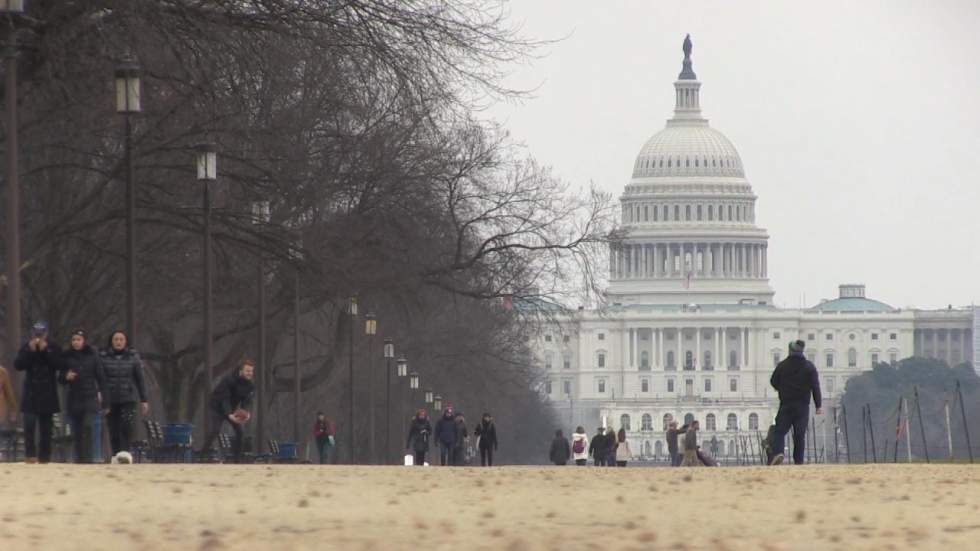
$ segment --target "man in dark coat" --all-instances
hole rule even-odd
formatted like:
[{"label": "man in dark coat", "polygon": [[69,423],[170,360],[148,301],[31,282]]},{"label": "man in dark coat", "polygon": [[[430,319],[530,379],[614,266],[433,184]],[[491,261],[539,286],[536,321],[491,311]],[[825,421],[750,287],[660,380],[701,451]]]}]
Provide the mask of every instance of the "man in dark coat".
[{"label": "man in dark coat", "polygon": [[250,413],[246,410],[251,404],[255,388],[253,381],[254,375],[254,365],[249,359],[244,359],[241,363],[239,369],[222,377],[211,394],[207,413],[210,417],[210,430],[204,441],[201,453],[209,451],[215,439],[220,434],[223,422],[229,422],[235,434],[232,445],[233,459],[235,463],[240,463],[242,454],[242,447],[244,435],[243,426],[250,418]]},{"label": "man in dark coat", "polygon": [[493,466],[493,454],[498,448],[497,436],[494,422],[490,413],[484,413],[483,417],[481,421],[474,430],[474,434],[478,439],[478,446],[481,457],[481,466]]},{"label": "man in dark coat", "polygon": [[680,434],[684,434],[688,428],[686,424],[679,428],[676,420],[671,419],[668,425],[668,429],[666,432],[666,439],[672,467],[677,467],[681,465],[682,456],[679,449],[678,440]]},{"label": "man in dark coat", "polygon": [[63,355],[63,368],[58,381],[67,386],[68,392],[66,403],[68,414],[72,429],[75,452],[75,461],[79,463],[92,463],[92,430],[94,417],[102,415],[102,397],[108,395],[107,383],[100,357],[97,351],[87,343],[85,332],[78,330],[73,333],[70,347]]},{"label": "man in dark coat", "polygon": [[454,414],[452,407],[447,407],[444,411],[442,417],[437,421],[435,429],[435,440],[436,446],[440,448],[440,465],[445,466],[452,464],[453,454],[457,441],[457,430],[455,425]]},{"label": "man in dark coat", "polygon": [[413,453],[414,458],[413,465],[418,466],[425,466],[425,456],[429,449],[429,442],[432,432],[432,427],[427,417],[427,413],[425,409],[419,409],[416,414],[411,423],[407,443],[407,449]]},{"label": "man in dark coat", "polygon": [[[31,338],[20,350],[15,361],[15,370],[25,372],[21,405],[25,438],[26,463],[50,462],[53,422],[53,414],[61,411],[57,387],[57,376],[62,367],[61,349],[55,344],[48,342],[48,328],[46,323],[39,321],[33,325]],[[39,453],[35,442],[36,427],[40,429],[39,442]]]},{"label": "man in dark coat", "polygon": [[805,341],[797,340],[789,344],[789,355],[777,365],[771,377],[771,386],[778,391],[780,403],[775,422],[775,431],[773,445],[773,454],[770,464],[775,465],[782,463],[785,437],[792,427],[793,433],[794,451],[793,455],[794,463],[798,465],[803,464],[805,457],[806,433],[809,417],[810,398],[812,394],[816,414],[822,414],[822,399],[817,369],[804,355]]},{"label": "man in dark coat", "polygon": [[595,466],[606,466],[606,456],[608,449],[608,444],[605,436],[603,427],[598,427],[597,433],[593,438],[589,448],[589,454],[593,457]]},{"label": "man in dark coat", "polygon": [[569,445],[568,440],[564,438],[561,430],[556,430],[555,437],[552,443],[548,458],[556,465],[562,466],[567,464],[567,462],[571,456],[571,449]]}]

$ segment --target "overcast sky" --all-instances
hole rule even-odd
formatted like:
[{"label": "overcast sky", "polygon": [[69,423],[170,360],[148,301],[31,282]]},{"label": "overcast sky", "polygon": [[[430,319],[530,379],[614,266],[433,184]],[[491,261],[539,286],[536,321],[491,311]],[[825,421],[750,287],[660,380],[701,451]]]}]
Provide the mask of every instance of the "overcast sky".
[{"label": "overcast sky", "polygon": [[527,145],[529,153],[574,185],[593,182],[618,197],[630,178],[634,159],[647,138],[662,129],[674,106],[673,83],[681,69],[683,37],[692,34],[694,69],[701,83],[702,114],[734,143],[757,196],[757,223],[770,232],[769,271],[777,304],[794,307],[837,296],[838,283],[866,283],[869,296],[896,306],[937,307],[980,304],[980,42],[980,1],[766,1],[617,1],[517,0],[508,3],[513,20],[523,25],[525,35],[542,39],[565,39],[542,50],[544,57],[516,70],[507,83],[518,88],[538,88],[529,102],[497,105],[489,112]]}]

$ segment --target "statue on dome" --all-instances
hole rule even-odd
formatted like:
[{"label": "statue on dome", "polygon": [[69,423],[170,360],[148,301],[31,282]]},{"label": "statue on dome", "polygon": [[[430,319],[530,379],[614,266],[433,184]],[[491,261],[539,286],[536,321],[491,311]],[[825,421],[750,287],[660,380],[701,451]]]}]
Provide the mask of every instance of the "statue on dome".
[{"label": "statue on dome", "polygon": [[688,33],[683,43],[683,51],[685,55],[683,62],[683,69],[679,76],[679,80],[696,80],[697,78],[692,68],[692,63],[690,57],[693,48],[693,44]]},{"label": "statue on dome", "polygon": [[688,33],[683,43],[683,51],[685,55],[685,60],[689,60],[692,50],[692,42]]}]

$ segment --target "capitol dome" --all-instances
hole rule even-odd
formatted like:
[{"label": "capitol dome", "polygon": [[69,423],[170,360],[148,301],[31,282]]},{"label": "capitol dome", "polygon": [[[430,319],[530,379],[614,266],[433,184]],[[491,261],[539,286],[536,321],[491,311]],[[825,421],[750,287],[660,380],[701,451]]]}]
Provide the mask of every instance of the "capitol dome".
[{"label": "capitol dome", "polygon": [[720,132],[711,128],[705,122],[684,120],[685,124],[671,124],[650,138],[644,145],[638,155],[633,170],[633,177],[692,176],[708,176],[745,177],[740,157],[731,142]]}]

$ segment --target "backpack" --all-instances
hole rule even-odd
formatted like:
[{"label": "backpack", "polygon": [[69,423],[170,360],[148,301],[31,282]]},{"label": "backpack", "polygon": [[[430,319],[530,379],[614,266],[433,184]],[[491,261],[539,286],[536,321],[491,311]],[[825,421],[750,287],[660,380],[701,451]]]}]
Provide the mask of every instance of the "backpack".
[{"label": "backpack", "polygon": [[578,439],[573,442],[572,451],[577,454],[585,453],[585,443],[584,439]]}]

